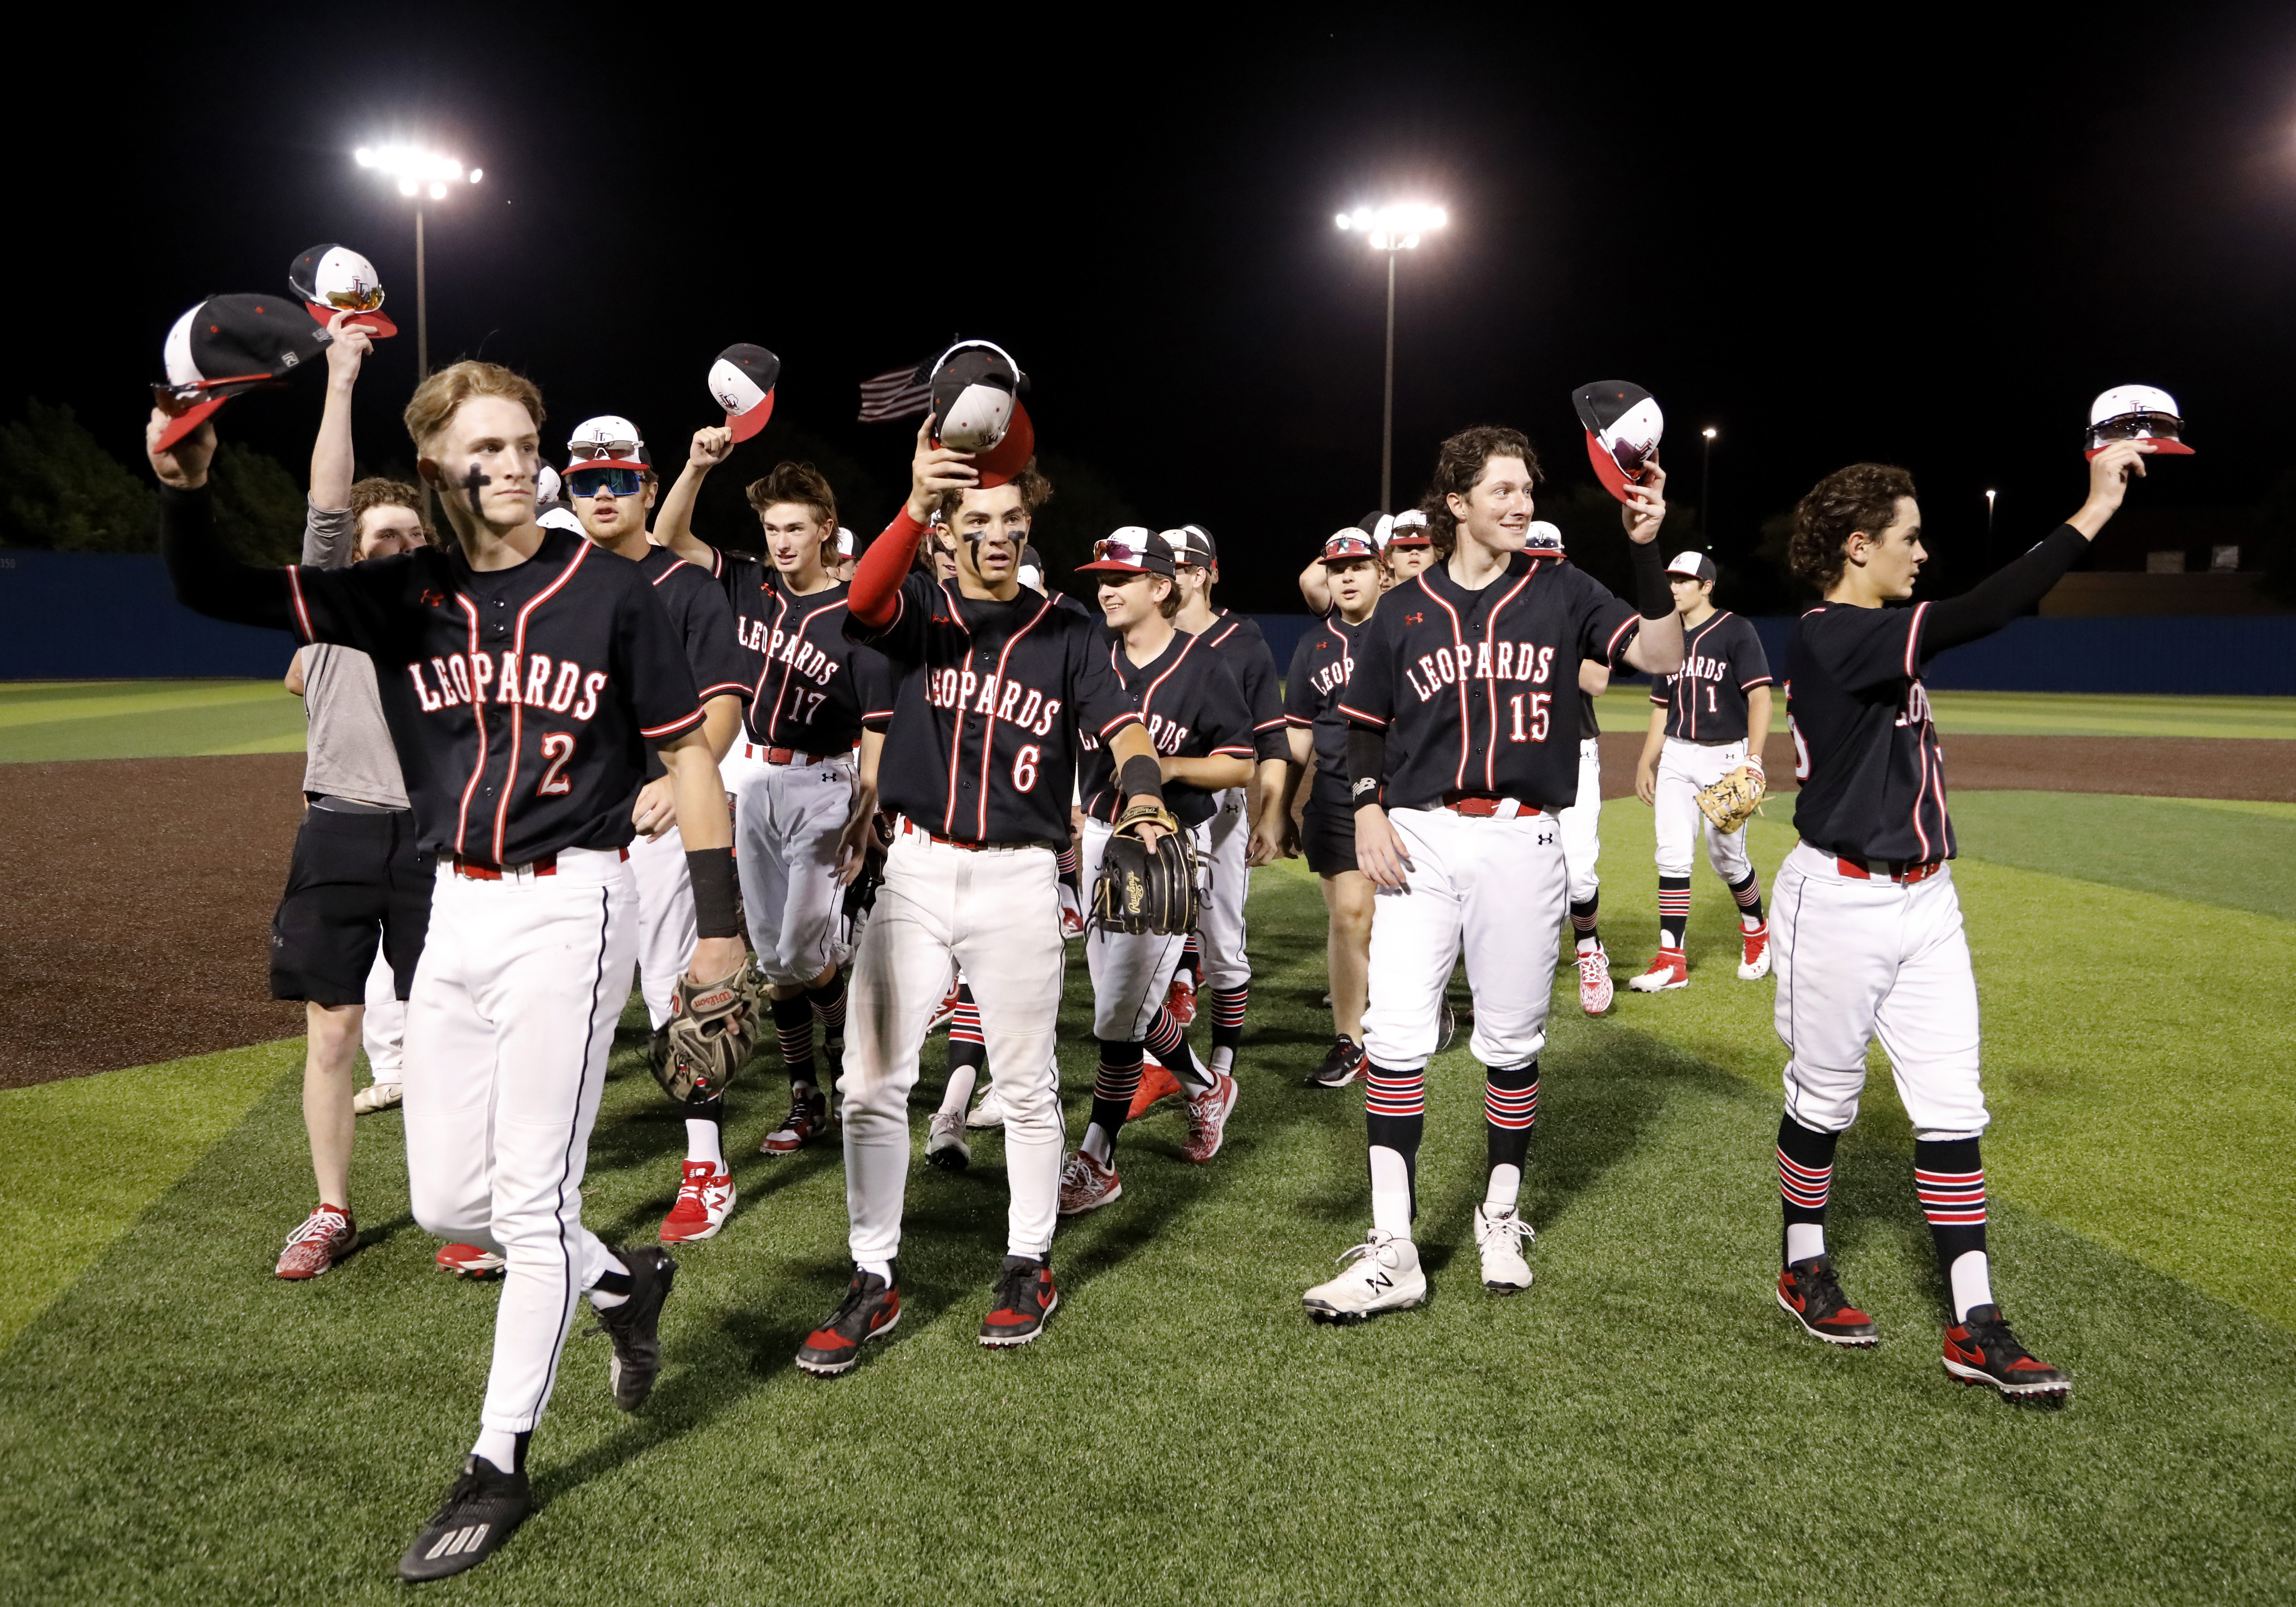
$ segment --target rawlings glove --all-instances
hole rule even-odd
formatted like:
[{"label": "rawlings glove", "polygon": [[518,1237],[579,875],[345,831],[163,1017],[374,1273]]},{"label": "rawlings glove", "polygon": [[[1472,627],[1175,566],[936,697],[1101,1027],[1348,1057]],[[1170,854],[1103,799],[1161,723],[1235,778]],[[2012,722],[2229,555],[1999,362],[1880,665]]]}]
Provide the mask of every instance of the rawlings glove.
[{"label": "rawlings glove", "polygon": [[660,1052],[652,1059],[656,1078],[673,1100],[693,1106],[721,1096],[752,1051],[759,1028],[759,980],[746,955],[734,974],[704,985],[682,975],[677,982],[672,1016],[664,1028]]},{"label": "rawlings glove", "polygon": [[[1094,892],[1094,921],[1104,931],[1131,934],[1177,934],[1193,931],[1200,914],[1195,845],[1192,832],[1182,828],[1166,809],[1145,804],[1133,804],[1118,817],[1115,832],[1105,848]],[[1161,826],[1164,833],[1152,850],[1136,833],[1143,823]]]},{"label": "rawlings glove", "polygon": [[1744,764],[1694,794],[1696,804],[1719,833],[1728,834],[1739,831],[1759,809],[1764,799],[1766,784],[1762,771],[1758,767]]}]

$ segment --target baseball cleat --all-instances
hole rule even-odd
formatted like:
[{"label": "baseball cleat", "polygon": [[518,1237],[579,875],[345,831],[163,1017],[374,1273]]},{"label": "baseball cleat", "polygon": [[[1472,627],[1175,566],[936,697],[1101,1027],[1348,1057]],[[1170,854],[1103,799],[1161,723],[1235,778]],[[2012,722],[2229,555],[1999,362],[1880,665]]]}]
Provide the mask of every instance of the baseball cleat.
[{"label": "baseball cleat", "polygon": [[970,1165],[971,1152],[964,1136],[966,1128],[966,1118],[962,1111],[939,1111],[931,1119],[924,1153],[925,1160],[934,1167],[948,1170],[964,1170]]},{"label": "baseball cleat", "polygon": [[459,1242],[450,1242],[440,1249],[434,1259],[439,1267],[461,1276],[482,1281],[500,1275],[504,1272],[505,1263],[504,1256],[479,1246]]},{"label": "baseball cleat", "polygon": [[613,1343],[609,1378],[616,1405],[625,1412],[636,1412],[648,1399],[660,1369],[659,1324],[661,1309],[672,1288],[678,1265],[660,1248],[645,1247],[611,1252],[628,1268],[633,1289],[621,1305],[594,1311],[598,1324]]},{"label": "baseball cleat", "polygon": [[377,1082],[359,1090],[354,1096],[353,1108],[355,1115],[365,1115],[400,1106],[403,1102],[403,1085],[398,1082]]},{"label": "baseball cleat", "polygon": [[427,1582],[463,1572],[477,1566],[503,1545],[533,1509],[527,1477],[520,1472],[504,1473],[485,1459],[473,1455],[466,1457],[463,1472],[398,1563],[399,1578],[409,1584]]},{"label": "baseball cleat", "polygon": [[714,1236],[723,1226],[737,1197],[730,1169],[716,1162],[687,1160],[684,1165],[682,1184],[676,1203],[659,1229],[659,1239],[665,1243],[698,1242]]},{"label": "baseball cleat", "polygon": [[1737,968],[1737,977],[1742,980],[1756,980],[1770,973],[1772,961],[1768,947],[1769,937],[1766,922],[1750,931],[1742,928],[1742,958]]},{"label": "baseball cleat", "polygon": [[824,1037],[819,1053],[823,1067],[816,1085],[825,1089],[842,1086],[842,1062],[846,1042],[841,1036]]},{"label": "baseball cleat", "polygon": [[1441,1005],[1439,1025],[1439,1040],[1435,1052],[1439,1054],[1447,1050],[1451,1045],[1456,1035],[1456,1017],[1451,1005],[1447,999]]},{"label": "baseball cleat", "polygon": [[1991,1385],[2007,1398],[2068,1395],[2072,1382],[2067,1373],[2032,1357],[2009,1329],[1997,1304],[1972,1307],[1963,1323],[1945,1331],[1942,1362],[1947,1373],[1970,1385]]},{"label": "baseball cleat", "polygon": [[1487,1202],[1476,1208],[1474,1231],[1480,1259],[1482,1280],[1487,1288],[1502,1295],[1519,1292],[1530,1287],[1534,1275],[1521,1250],[1524,1242],[1536,1242],[1535,1230],[1513,1206],[1495,1210]]},{"label": "baseball cleat", "polygon": [[1168,1068],[1151,1054],[1144,1054],[1144,1071],[1127,1115],[1127,1122],[1138,1120],[1154,1105],[1167,1099],[1184,1095],[1182,1086]]},{"label": "baseball cleat", "polygon": [[1112,1164],[1103,1165],[1081,1150],[1073,1152],[1064,1166],[1060,1179],[1058,1215],[1065,1217],[1083,1214],[1105,1205],[1120,1197],[1123,1186]]},{"label": "baseball cleat", "polygon": [[1038,1337],[1061,1300],[1050,1271],[1048,1259],[1006,1255],[992,1296],[992,1308],[980,1331],[980,1343],[986,1348],[1014,1348]]},{"label": "baseball cleat", "polygon": [[960,991],[962,985],[961,973],[953,970],[947,988],[936,1009],[928,1029],[928,1032],[939,1030],[949,1024],[961,1003]]},{"label": "baseball cleat", "polygon": [[1059,914],[1061,931],[1064,940],[1076,940],[1086,936],[1086,924],[1077,891],[1063,882],[1060,884],[1059,898],[1060,907]]},{"label": "baseball cleat", "polygon": [[828,1100],[817,1089],[805,1084],[792,1086],[792,1103],[784,1122],[764,1136],[758,1148],[761,1153],[776,1155],[795,1152],[826,1129],[829,1120]]},{"label": "baseball cleat", "polygon": [[1181,1027],[1192,1025],[1196,1013],[1196,984],[1185,972],[1179,972],[1173,977],[1164,1001],[1164,1008]]},{"label": "baseball cleat", "polygon": [[1680,988],[1688,986],[1686,960],[1683,950],[1661,948],[1656,954],[1644,972],[1629,980],[1628,986],[1635,990],[1647,993]]},{"label": "baseball cleat", "polygon": [[1425,1302],[1428,1285],[1414,1243],[1406,1238],[1374,1228],[1365,1242],[1349,1249],[1338,1259],[1346,1267],[1338,1276],[1305,1292],[1302,1302],[1311,1318],[1319,1323],[1349,1324],[1363,1321],[1378,1313],[1416,1307]]},{"label": "baseball cleat", "polygon": [[348,1209],[323,1202],[289,1238],[275,1267],[275,1275],[283,1280],[300,1281],[320,1276],[356,1247],[358,1234]]},{"label": "baseball cleat", "polygon": [[1614,986],[1610,972],[1607,954],[1598,941],[1593,948],[1577,953],[1576,959],[1578,974],[1578,993],[1583,1013],[1591,1016],[1600,1015],[1611,1009],[1614,997]]},{"label": "baseball cleat", "polygon": [[1002,1127],[1006,1119],[1006,1114],[999,1090],[993,1082],[990,1086],[975,1103],[966,1119],[965,1125],[970,1128],[978,1129]]},{"label": "baseball cleat", "polygon": [[1776,1300],[1812,1337],[1844,1347],[1870,1348],[1877,1344],[1877,1326],[1871,1316],[1850,1305],[1841,1290],[1830,1256],[1823,1254],[1793,1263],[1779,1274]]},{"label": "baseball cleat", "polygon": [[1334,1089],[1346,1087],[1361,1073],[1366,1062],[1365,1053],[1363,1045],[1342,1035],[1336,1037],[1323,1062],[1306,1079],[1307,1086]]},{"label": "baseball cleat", "polygon": [[1192,1164],[1204,1164],[1216,1156],[1223,1144],[1226,1127],[1238,1099],[1239,1090],[1234,1078],[1227,1072],[1214,1072],[1212,1085],[1199,1094],[1188,1095],[1185,1105],[1190,1134],[1181,1148],[1182,1158]]},{"label": "baseball cleat", "polygon": [[802,1371],[819,1377],[836,1377],[857,1366],[863,1343],[885,1337],[898,1326],[901,1314],[897,1263],[890,1281],[856,1268],[844,1299],[825,1324],[809,1335],[796,1355],[796,1365]]}]

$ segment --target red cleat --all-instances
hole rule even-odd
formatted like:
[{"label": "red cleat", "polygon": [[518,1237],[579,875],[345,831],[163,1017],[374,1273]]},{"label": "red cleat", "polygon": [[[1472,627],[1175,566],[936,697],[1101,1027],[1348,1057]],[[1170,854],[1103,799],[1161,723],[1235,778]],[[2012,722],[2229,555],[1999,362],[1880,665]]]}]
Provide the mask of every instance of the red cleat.
[{"label": "red cleat", "polygon": [[501,1255],[468,1243],[450,1242],[438,1250],[435,1259],[439,1267],[457,1275],[480,1280],[488,1279],[503,1275],[506,1262]]},{"label": "red cleat", "polygon": [[1644,972],[1629,980],[1628,987],[1636,991],[1647,993],[1681,988],[1688,985],[1686,961],[1683,950],[1660,948]]},{"label": "red cleat", "polygon": [[676,1203],[659,1229],[660,1241],[668,1243],[697,1242],[712,1237],[720,1230],[736,1199],[736,1191],[728,1168],[714,1162],[689,1160],[685,1163],[682,1185]]},{"label": "red cleat", "polygon": [[1180,1026],[1186,1027],[1193,1023],[1196,1012],[1196,987],[1194,981],[1183,971],[1176,974],[1168,988],[1163,1007]]},{"label": "red cleat", "polygon": [[349,1253],[358,1242],[357,1229],[348,1208],[322,1203],[287,1241],[275,1269],[278,1277],[295,1282],[323,1275],[336,1262]]},{"label": "red cleat", "polygon": [[1740,980],[1755,980],[1767,975],[1771,969],[1771,957],[1768,948],[1769,936],[1766,922],[1750,931],[1742,928],[1742,957],[1736,972]]},{"label": "red cleat", "polygon": [[1137,1121],[1155,1104],[1183,1094],[1182,1086],[1172,1072],[1152,1055],[1146,1055],[1142,1077],[1128,1113],[1127,1121]]}]

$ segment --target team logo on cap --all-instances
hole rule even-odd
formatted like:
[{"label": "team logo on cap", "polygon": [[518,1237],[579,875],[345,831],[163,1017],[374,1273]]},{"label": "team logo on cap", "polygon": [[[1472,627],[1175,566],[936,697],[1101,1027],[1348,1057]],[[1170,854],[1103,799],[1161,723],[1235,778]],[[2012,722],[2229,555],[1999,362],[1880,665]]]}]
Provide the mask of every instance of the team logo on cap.
[{"label": "team logo on cap", "polygon": [[636,424],[619,415],[597,415],[578,425],[568,441],[570,471],[578,468],[609,468],[643,469],[651,467],[650,456]]},{"label": "team logo on cap", "polygon": [[164,381],[152,386],[155,404],[170,417],[157,446],[164,452],[186,437],[227,400],[244,392],[279,384],[332,342],[332,336],[289,301],[276,296],[238,294],[210,297],[178,317],[163,342]]},{"label": "team logo on cap", "polygon": [[1524,551],[1536,554],[1562,555],[1564,550],[1562,535],[1558,526],[1547,521],[1535,520],[1527,528]]},{"label": "team logo on cap", "polygon": [[2165,390],[2145,385],[2127,385],[2112,388],[2096,398],[2091,405],[2086,456],[2091,459],[2116,440],[2131,439],[2152,441],[2156,454],[2192,455],[2194,449],[2181,441],[2184,424],[2174,398]]},{"label": "team logo on cap", "polygon": [[1394,515],[1389,525],[1389,532],[1384,545],[1431,545],[1431,535],[1425,512],[1414,507]]},{"label": "team logo on cap", "polygon": [[735,441],[746,441],[760,432],[771,416],[780,366],[778,357],[760,346],[738,343],[726,348],[714,361],[707,376],[710,394],[727,414],[726,422]]},{"label": "team logo on cap", "polygon": [[1171,538],[1179,532],[1154,532],[1139,526],[1121,527],[1094,545],[1092,561],[1078,566],[1079,570],[1106,571],[1127,574],[1149,573],[1169,577],[1174,573],[1175,557]]},{"label": "team logo on cap", "polygon": [[397,324],[380,311],[385,297],[376,271],[367,258],[346,246],[324,243],[310,249],[290,264],[290,290],[303,299],[312,316],[324,324],[339,313],[350,313],[347,322],[362,325],[378,338],[396,335]]},{"label": "team logo on cap", "polygon": [[1347,527],[1328,537],[1319,555],[1319,562],[1327,565],[1346,563],[1363,559],[1377,559],[1379,553],[1372,537],[1357,527]]},{"label": "team logo on cap", "polygon": [[930,376],[936,444],[972,455],[982,488],[1005,484],[1020,473],[1034,454],[1033,427],[1019,395],[1028,389],[1028,378],[1004,349],[986,340],[963,340],[955,345],[933,365]]},{"label": "team logo on cap", "polygon": [[1639,483],[1645,466],[1655,458],[1662,434],[1663,420],[1660,406],[1645,389],[1628,381],[1611,381],[1583,386],[1572,393],[1573,406],[1586,431],[1587,454],[1599,480],[1613,496],[1626,504],[1628,488]]},{"label": "team logo on cap", "polygon": [[1675,556],[1665,568],[1669,575],[1711,582],[1717,578],[1718,570],[1710,554],[1694,551],[1685,551]]}]

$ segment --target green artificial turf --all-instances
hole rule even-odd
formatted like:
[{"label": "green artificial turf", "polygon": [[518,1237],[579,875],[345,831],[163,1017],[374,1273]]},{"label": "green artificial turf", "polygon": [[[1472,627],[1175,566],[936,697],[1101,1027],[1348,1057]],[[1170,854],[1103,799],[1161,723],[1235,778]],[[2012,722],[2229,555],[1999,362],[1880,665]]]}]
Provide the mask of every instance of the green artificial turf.
[{"label": "green artificial turf", "polygon": [[301,701],[275,680],[199,680],[51,683],[0,683],[0,763],[291,751],[304,749],[306,726]]},{"label": "green artificial turf", "polygon": [[2234,802],[2229,809],[2204,800],[2034,791],[1956,791],[1948,800],[1962,851],[1994,863],[2296,921],[2296,805]]},{"label": "green artificial turf", "polygon": [[[603,1338],[577,1335],[533,1460],[542,1510],[499,1558],[431,1595],[475,1602],[2284,1602],[2296,1562],[2296,1353],[2285,1191],[2287,1011],[2251,988],[2196,986],[2202,972],[2287,974],[2287,922],[1976,857],[1957,865],[1988,1013],[1996,1286],[2025,1338],[2078,1379],[2063,1410],[2013,1407],[1948,1382],[1936,1362],[1940,1288],[1910,1185],[1910,1135],[1884,1074],[1841,1152],[1831,1232],[1853,1296],[1880,1316],[1885,1342],[1872,1353],[1834,1352],[1800,1336],[1773,1305],[1777,1045],[1765,984],[1734,980],[1726,893],[1702,869],[1691,924],[1693,985],[1587,1021],[1561,988],[1525,1208],[1540,1228],[1534,1291],[1503,1300],[1480,1288],[1467,1223],[1482,1178],[1480,1073],[1459,1048],[1434,1063],[1419,1194],[1433,1303],[1351,1331],[1312,1327],[1297,1303],[1366,1222],[1359,1097],[1300,1086],[1326,1043],[1319,900],[1296,865],[1261,875],[1254,890],[1255,998],[1230,1146],[1207,1168],[1178,1162],[1179,1114],[1161,1109],[1126,1134],[1122,1201],[1062,1228],[1054,1258],[1066,1303],[1042,1342],[1004,1355],[973,1342],[1004,1237],[1000,1139],[979,1134],[972,1172],[912,1174],[900,1330],[851,1378],[823,1384],[789,1364],[845,1280],[842,1175],[834,1152],[754,1153],[784,1103],[767,1072],[736,1089],[727,1140],[743,1200],[720,1239],[683,1250],[661,1390],[639,1417],[611,1408]],[[280,1241],[309,1204],[294,1075],[284,1068],[262,1098],[0,1356],[0,1599],[51,1602],[348,1602],[401,1599],[390,1569],[473,1432],[495,1293],[439,1275],[406,1210],[398,1117],[364,1119],[354,1187],[366,1245],[323,1280],[292,1287],[267,1275]],[[643,1018],[633,1011],[607,1091],[585,1197],[589,1222],[611,1240],[648,1238],[674,1193],[682,1129],[638,1062]],[[1644,959],[1652,904],[1647,811],[1628,799],[1605,809],[1605,932],[1622,978]],[[1078,1129],[1094,1059],[1077,963],[1061,1034],[1071,1131]],[[0,1101],[1,1193],[43,1155]],[[1754,844],[1767,878],[1791,835],[1764,820]],[[938,1091],[939,1045],[929,1048],[918,1121]]]},{"label": "green artificial turf", "polygon": [[[2031,734],[2296,739],[2296,698],[2273,697],[2053,693],[1947,691],[1930,693],[1939,731],[1946,734]],[[1651,708],[1647,685],[1621,684],[1607,692],[1598,702],[1598,718],[1604,732],[1646,731]],[[1774,687],[1772,731],[1787,729],[1784,694]]]}]

